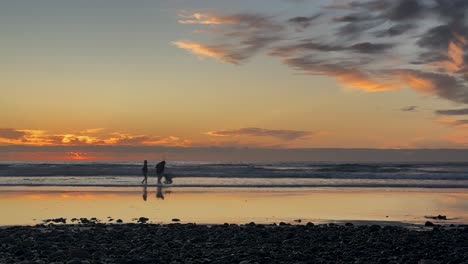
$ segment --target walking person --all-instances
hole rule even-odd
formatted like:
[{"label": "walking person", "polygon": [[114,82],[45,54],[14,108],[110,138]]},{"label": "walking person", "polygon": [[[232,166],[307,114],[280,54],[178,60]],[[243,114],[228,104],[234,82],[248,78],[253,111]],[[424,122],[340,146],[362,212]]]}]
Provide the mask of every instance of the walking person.
[{"label": "walking person", "polygon": [[165,168],[165,166],[166,162],[164,160],[160,162],[156,165],[156,169],[157,183],[160,184],[161,184],[161,179],[162,179]]},{"label": "walking person", "polygon": [[147,184],[147,177],[148,169],[147,160],[144,160],[144,164],[142,168],[142,173],[144,177],[144,178],[141,183],[143,184]]}]

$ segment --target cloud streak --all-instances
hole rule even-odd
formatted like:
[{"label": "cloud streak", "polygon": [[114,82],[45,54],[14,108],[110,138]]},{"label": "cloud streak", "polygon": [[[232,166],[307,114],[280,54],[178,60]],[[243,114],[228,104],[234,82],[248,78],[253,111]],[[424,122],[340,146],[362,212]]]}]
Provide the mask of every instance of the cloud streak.
[{"label": "cloud streak", "polygon": [[441,110],[437,110],[434,112],[438,115],[468,115],[468,108],[465,108],[461,109],[457,109]]},{"label": "cloud streak", "polygon": [[212,58],[230,64],[240,65],[258,53],[263,53],[277,58],[285,64],[296,70],[313,75],[325,75],[335,78],[344,86],[370,92],[395,91],[406,88],[454,102],[468,104],[468,42],[465,36],[468,36],[468,0],[438,0],[434,1],[412,0],[374,0],[346,1],[342,0],[327,6],[316,6],[315,15],[303,16],[299,15],[286,17],[263,14],[240,14],[228,15],[195,13],[182,17],[179,23],[213,27],[215,30],[209,31],[213,38],[207,42],[175,41],[175,45],[199,56]]},{"label": "cloud streak", "polygon": [[211,136],[220,137],[228,137],[243,136],[266,137],[271,137],[279,139],[288,141],[308,138],[315,133],[309,131],[287,130],[276,130],[260,128],[252,127],[247,127],[249,128],[244,128],[232,130],[220,130],[207,132],[206,134]]},{"label": "cloud streak", "polygon": [[93,145],[155,145],[178,146],[190,146],[192,141],[173,136],[162,137],[162,136],[135,135],[117,132],[106,133],[103,128],[95,129],[89,129],[74,133],[48,133],[47,131],[37,130],[29,130],[6,128],[0,128],[0,144],[9,145],[54,146],[70,146]]}]

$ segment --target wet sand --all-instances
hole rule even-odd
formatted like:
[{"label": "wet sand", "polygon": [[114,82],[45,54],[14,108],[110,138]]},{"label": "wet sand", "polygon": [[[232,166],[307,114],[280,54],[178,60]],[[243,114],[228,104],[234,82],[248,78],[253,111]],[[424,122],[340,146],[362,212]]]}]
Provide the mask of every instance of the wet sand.
[{"label": "wet sand", "polygon": [[461,224],[468,223],[468,189],[421,189],[341,188],[260,188],[217,188],[213,189],[195,188],[165,188],[159,189],[155,187],[142,188],[101,188],[25,187],[0,187],[0,211],[5,212],[0,219],[0,225],[32,225],[40,223],[45,219],[64,217],[68,219],[86,217],[95,217],[109,223],[108,216],[115,220],[119,218],[126,222],[136,222],[132,220],[143,216],[149,218],[149,223],[171,223],[172,218],[180,218],[182,223],[212,224],[235,223],[239,224],[253,222],[266,224],[283,222],[292,223],[299,218],[303,222],[326,223],[348,221],[378,221],[401,222],[413,224],[422,224],[427,220],[424,216],[439,215],[446,215],[449,220],[433,221],[445,224]]}]

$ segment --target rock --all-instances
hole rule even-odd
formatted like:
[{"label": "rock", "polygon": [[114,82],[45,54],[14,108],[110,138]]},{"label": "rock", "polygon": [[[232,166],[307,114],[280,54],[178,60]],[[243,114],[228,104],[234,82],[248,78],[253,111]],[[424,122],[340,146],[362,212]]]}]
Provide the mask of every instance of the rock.
[{"label": "rock", "polygon": [[354,226],[352,223],[348,222],[344,224],[346,225],[345,226],[351,227]]},{"label": "rock", "polygon": [[124,222],[120,219],[117,219],[116,222],[118,223],[122,223]]},{"label": "rock", "polygon": [[145,217],[144,217],[140,217],[138,220],[139,223],[145,223],[150,219]]},{"label": "rock", "polygon": [[244,261],[239,262],[239,264],[250,264],[251,262],[247,260],[242,260]]},{"label": "rock", "polygon": [[53,222],[56,223],[61,223],[65,224],[66,222],[66,218],[56,218],[52,219],[46,219],[42,221],[45,223]]},{"label": "rock", "polygon": [[77,259],[73,259],[69,261],[68,260],[67,264],[82,264],[81,260]]},{"label": "rock", "polygon": [[173,218],[172,221],[175,222],[180,222],[181,220],[177,218]]},{"label": "rock", "polygon": [[314,223],[310,222],[309,222],[305,225],[308,227],[313,227],[314,225]]},{"label": "rock", "polygon": [[370,231],[373,232],[379,231],[381,228],[379,225],[371,225],[369,228]]},{"label": "rock", "polygon": [[90,253],[86,250],[81,248],[75,248],[70,250],[70,257],[75,258],[83,259],[87,259],[92,257]]},{"label": "rock", "polygon": [[301,219],[298,219],[294,220],[294,222],[301,223],[303,221]]},{"label": "rock", "polygon": [[246,224],[246,226],[250,226],[254,227],[257,225],[253,222],[249,222],[251,223]]},{"label": "rock", "polygon": [[288,225],[288,224],[284,222],[280,222],[279,225],[280,226],[284,226]]},{"label": "rock", "polygon": [[422,259],[417,263],[420,264],[440,264],[441,262],[435,260],[427,259]]},{"label": "rock", "polygon": [[428,226],[435,226],[432,222],[428,221],[426,221],[425,224],[426,228]]}]

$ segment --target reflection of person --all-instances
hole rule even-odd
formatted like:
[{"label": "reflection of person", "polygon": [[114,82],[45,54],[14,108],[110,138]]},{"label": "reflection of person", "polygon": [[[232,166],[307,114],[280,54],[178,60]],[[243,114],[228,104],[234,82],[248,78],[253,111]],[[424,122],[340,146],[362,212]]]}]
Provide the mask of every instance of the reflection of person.
[{"label": "reflection of person", "polygon": [[144,201],[147,201],[147,185],[145,184],[143,188],[143,192],[142,197]]},{"label": "reflection of person", "polygon": [[161,179],[162,179],[165,167],[165,163],[166,163],[164,160],[160,162],[156,165],[157,184],[161,184]]},{"label": "reflection of person", "polygon": [[143,184],[144,182],[146,185],[147,181],[147,175],[148,171],[147,160],[144,160],[144,164],[142,169],[142,173],[144,177],[144,178],[141,183]]},{"label": "reflection of person", "polygon": [[160,185],[158,186],[157,187],[156,192],[156,196],[159,200],[160,199],[164,200],[164,196],[162,190],[162,186]]}]

